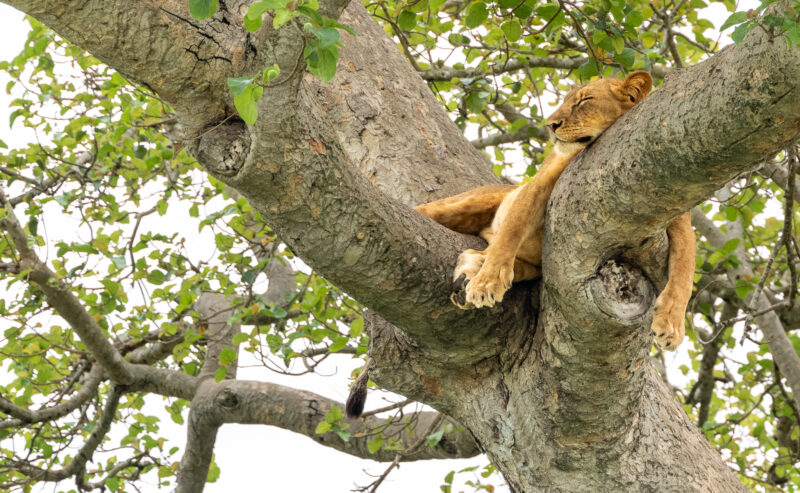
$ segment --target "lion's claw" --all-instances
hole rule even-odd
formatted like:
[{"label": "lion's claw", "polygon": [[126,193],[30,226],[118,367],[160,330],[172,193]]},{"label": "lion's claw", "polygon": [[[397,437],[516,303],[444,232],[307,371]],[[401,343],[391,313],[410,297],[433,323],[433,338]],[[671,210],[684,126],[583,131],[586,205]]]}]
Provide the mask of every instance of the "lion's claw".
[{"label": "lion's claw", "polygon": [[466,302],[466,287],[469,281],[465,274],[460,274],[454,281],[453,290],[450,297],[451,302],[459,308],[466,310],[475,308],[475,306]]}]

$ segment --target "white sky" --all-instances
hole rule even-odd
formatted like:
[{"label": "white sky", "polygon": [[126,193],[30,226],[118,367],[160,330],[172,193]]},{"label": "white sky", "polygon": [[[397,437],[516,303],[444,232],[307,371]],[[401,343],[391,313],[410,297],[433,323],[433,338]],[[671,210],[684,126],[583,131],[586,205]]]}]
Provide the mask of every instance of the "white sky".
[{"label": "white sky", "polygon": [[[273,427],[261,426],[226,425],[221,428],[216,444],[216,459],[222,471],[218,482],[207,485],[205,491],[210,493],[237,492],[348,492],[357,483],[363,485],[372,481],[365,473],[380,474],[387,465],[359,459],[316,444],[307,437]],[[239,378],[274,382],[311,391],[342,402],[346,397],[349,372],[362,363],[347,356],[332,357],[320,367],[320,374],[333,376],[288,377],[275,374],[259,366],[247,353],[241,352]],[[450,471],[472,466],[483,467],[488,461],[483,457],[463,460],[418,462],[404,464],[390,475],[378,491],[385,493],[406,493],[412,491],[438,491],[444,477]],[[0,30],[3,40],[0,44],[0,60],[10,60],[21,50],[28,26],[21,14],[8,6],[0,4]],[[33,140],[32,132],[18,125],[11,131],[8,127],[8,103],[11,99],[4,90],[0,92],[0,138],[12,148]],[[165,402],[155,395],[148,399],[148,407],[162,416],[160,435],[170,438],[170,445],[184,446],[185,428],[174,423],[162,411]],[[667,364],[675,378],[681,376],[676,370],[679,365],[688,363],[687,344],[678,353],[668,353]],[[705,16],[718,27],[729,15],[721,5],[713,5]],[[454,491],[472,491],[472,487],[463,487],[463,481],[475,479],[474,472],[457,475]],[[153,492],[159,490],[152,475],[139,483],[143,492]],[[386,403],[373,391],[367,405],[375,408]],[[51,235],[60,236],[52,227],[58,221],[49,221]],[[7,79],[0,73],[0,87],[5,88]],[[198,234],[188,230],[184,235],[190,238]],[[50,485],[40,491],[58,491]],[[496,492],[507,492],[508,488],[497,488]],[[493,483],[497,485],[500,481],[495,475]],[[748,8],[742,2],[738,10]],[[69,489],[71,485],[64,484],[62,489]]]}]

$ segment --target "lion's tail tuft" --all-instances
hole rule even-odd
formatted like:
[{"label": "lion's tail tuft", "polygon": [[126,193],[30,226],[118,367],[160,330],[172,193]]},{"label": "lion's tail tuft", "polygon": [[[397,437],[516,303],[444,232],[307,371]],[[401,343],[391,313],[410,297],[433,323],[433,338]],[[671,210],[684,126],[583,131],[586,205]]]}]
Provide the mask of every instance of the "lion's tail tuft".
[{"label": "lion's tail tuft", "polygon": [[345,411],[347,416],[351,418],[358,418],[363,412],[367,396],[367,384],[369,379],[368,375],[372,360],[370,357],[362,369],[360,374],[353,384],[345,405]]}]

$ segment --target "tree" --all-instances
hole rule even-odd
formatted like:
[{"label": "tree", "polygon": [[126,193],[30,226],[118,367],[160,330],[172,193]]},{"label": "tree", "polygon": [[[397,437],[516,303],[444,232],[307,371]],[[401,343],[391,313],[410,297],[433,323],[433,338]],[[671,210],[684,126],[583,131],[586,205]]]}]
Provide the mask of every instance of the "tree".
[{"label": "tree", "polygon": [[[0,268],[6,288],[0,314],[10,321],[1,355],[15,378],[1,390],[2,435],[25,441],[25,455],[7,450],[0,481],[8,488],[74,477],[79,489],[121,489],[152,469],[166,481],[173,473],[154,431],[158,418],[137,411],[145,392],[168,396],[173,420],[186,423],[188,438],[177,473],[177,491],[201,491],[210,471],[216,431],[225,422],[281,426],[352,454],[389,461],[473,456],[484,450],[514,491],[737,491],[799,486],[800,378],[795,231],[793,225],[800,115],[800,35],[794,2],[729,17],[738,45],[717,52],[698,13],[703,1],[660,4],[609,2],[385,2],[363,6],[342,1],[262,3],[264,26],[253,25],[247,2],[3,0],[37,19],[23,54],[3,67],[29,90],[11,117],[52,139],[2,156]],[[517,284],[498,308],[462,312],[449,302],[452,269],[460,251],[481,241],[445,230],[407,206],[496,182],[509,160],[525,159],[532,175],[544,152],[541,99],[562,94],[568,82],[643,67],[664,80],[659,89],[571,163],[550,199],[541,282]],[[376,384],[437,409],[388,419],[347,420],[339,403],[295,389],[236,379],[237,347],[309,363],[332,354],[364,354],[367,335]],[[701,245],[696,293],[692,306],[692,377],[685,393],[670,384],[652,348],[648,326],[654,296],[665,281],[666,223],[694,206],[693,217]],[[178,207],[170,201],[188,204],[185,214],[214,232],[214,261],[193,262],[192,245],[145,223]],[[58,242],[46,258],[45,211],[76,215],[91,237]],[[122,457],[86,469],[114,419],[131,422]],[[746,360],[728,372],[738,338],[750,341]],[[82,81],[70,81],[57,69],[64,60],[80,69]],[[292,272],[282,260],[295,255],[314,270]],[[449,66],[443,48],[459,53],[464,59]],[[62,123],[46,112],[50,100],[61,110]],[[84,443],[73,458],[64,450],[73,440]],[[478,140],[466,141],[462,129],[477,129]],[[494,170],[481,150],[494,147]],[[383,29],[399,39],[402,55]],[[505,156],[510,143],[522,152]],[[456,117],[454,125],[437,96]],[[271,280],[263,294],[264,271]]]}]

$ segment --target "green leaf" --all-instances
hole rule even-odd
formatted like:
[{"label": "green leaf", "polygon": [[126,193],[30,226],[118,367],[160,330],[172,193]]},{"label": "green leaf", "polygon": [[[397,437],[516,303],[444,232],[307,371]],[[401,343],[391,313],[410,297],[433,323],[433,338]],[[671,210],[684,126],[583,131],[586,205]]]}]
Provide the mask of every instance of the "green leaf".
[{"label": "green leaf", "polygon": [[[531,15],[533,11],[532,7],[526,3],[524,3],[513,10],[513,16],[522,19],[528,19]],[[553,23],[550,24],[551,27],[559,23],[557,18]],[[563,18],[563,12],[559,17]]]},{"label": "green leaf", "polygon": [[220,469],[218,465],[214,461],[210,464],[207,476],[207,483],[213,483],[217,481],[220,475]]},{"label": "green leaf", "polygon": [[[625,48],[622,52],[614,56],[614,60],[618,62],[627,68],[631,68],[635,61],[636,52],[630,48]],[[614,39],[620,39],[619,37]]]},{"label": "green leaf", "polygon": [[614,51],[618,54],[622,53],[625,48],[624,44],[624,40],[622,37],[618,36],[613,36],[615,37],[611,38],[612,46],[614,47]]},{"label": "green leaf", "polygon": [[325,18],[324,21],[324,27],[333,27],[341,29],[354,36],[358,33],[352,28],[348,26],[344,25],[333,19]]},{"label": "green leaf", "polygon": [[589,79],[598,74],[596,64],[594,58],[589,58],[586,62],[579,66],[578,71],[579,74],[582,79]]},{"label": "green leaf", "polygon": [[275,16],[273,20],[273,25],[274,29],[278,29],[288,22],[288,21],[297,16],[300,15],[299,12],[290,10],[284,8],[275,9]]},{"label": "green leaf", "polygon": [[238,345],[249,340],[250,336],[245,333],[242,332],[235,334],[233,338],[232,337],[232,342],[234,345]]},{"label": "green leaf", "polygon": [[228,78],[227,82],[234,96],[238,96],[248,89],[254,81],[254,77],[240,77],[236,78]]},{"label": "green leaf", "polygon": [[218,382],[222,381],[225,377],[227,373],[227,367],[222,366],[215,371],[214,376],[216,382]]},{"label": "green leaf", "polygon": [[355,320],[350,324],[349,335],[352,337],[359,337],[363,331],[364,325],[364,321],[362,317]]},{"label": "green leaf", "polygon": [[368,447],[368,451],[372,454],[376,453],[381,447],[384,441],[383,437],[380,435],[378,435],[370,441],[369,439],[367,443]]},{"label": "green leaf", "polygon": [[331,430],[332,426],[330,422],[325,421],[321,421],[318,425],[315,430],[315,434],[323,434]]},{"label": "green leaf", "polygon": [[595,45],[599,45],[604,39],[608,38],[608,34],[603,30],[598,29],[593,32],[592,37],[592,43]]},{"label": "green leaf", "polygon": [[280,68],[277,63],[272,66],[265,68],[262,74],[262,83],[269,83],[280,75]]},{"label": "green leaf", "polygon": [[728,206],[724,208],[725,210],[725,216],[727,220],[732,222],[736,220],[739,214],[739,210],[734,207]]},{"label": "green leaf", "polygon": [[235,349],[229,346],[225,346],[220,353],[219,363],[223,365],[228,365],[232,362],[237,358],[237,353]]},{"label": "green leaf", "polygon": [[747,12],[736,12],[730,16],[728,18],[722,25],[719,29],[720,33],[730,27],[739,24],[748,20]]},{"label": "green leaf", "polygon": [[735,287],[735,291],[737,295],[740,299],[745,299],[749,293],[749,292],[754,290],[754,287],[750,284],[742,280],[737,282],[737,286]]},{"label": "green leaf", "polygon": [[513,19],[503,23],[500,27],[508,40],[513,42],[519,40],[522,34],[521,26],[519,20]]},{"label": "green leaf", "polygon": [[787,29],[784,34],[789,41],[796,46],[800,46],[800,24],[795,24]]},{"label": "green leaf", "polygon": [[538,17],[546,21],[548,21],[553,18],[553,17],[559,10],[559,5],[555,4],[547,4],[537,7],[536,11],[538,15]]},{"label": "green leaf", "polygon": [[469,92],[465,99],[465,104],[468,109],[472,112],[478,114],[482,112],[486,102],[486,99],[482,97],[480,92]]},{"label": "green leaf", "polygon": [[262,26],[263,22],[262,14],[257,14],[251,15],[250,11],[259,4],[250,5],[250,9],[244,19],[244,25],[248,32],[254,32],[258,30]]},{"label": "green leaf", "polygon": [[428,444],[432,447],[434,447],[438,444],[442,438],[444,433],[444,430],[445,429],[441,428],[436,432],[427,436],[427,438]]},{"label": "green leaf", "polygon": [[314,41],[305,47],[304,54],[309,70],[315,75],[321,79],[324,84],[332,79],[336,72],[336,65],[338,61],[338,48],[334,45],[323,48],[317,47],[318,40]]},{"label": "green leaf", "polygon": [[189,11],[194,18],[201,20],[211,17],[217,12],[219,5],[217,0],[189,0]]},{"label": "green leaf", "polygon": [[263,0],[261,1],[250,5],[244,20],[244,24],[248,31],[253,32],[262,26],[263,19],[263,14],[269,10],[283,9],[287,6],[288,0]]},{"label": "green leaf", "polygon": [[486,4],[483,2],[478,2],[470,5],[467,9],[467,14],[465,20],[465,25],[469,28],[474,28],[482,24],[488,17],[488,12]]},{"label": "green leaf", "polygon": [[738,44],[744,37],[755,25],[754,23],[748,23],[750,22],[739,25],[731,34],[731,38],[734,42]]},{"label": "green leaf", "polygon": [[325,417],[325,421],[331,424],[337,423],[342,420],[343,414],[341,408],[336,405],[332,405],[331,409],[327,412]]},{"label": "green leaf", "polygon": [[644,17],[641,11],[637,10],[632,10],[626,17],[623,23],[630,28],[634,28],[639,26],[644,22]]},{"label": "green leaf", "polygon": [[719,251],[724,257],[732,253],[738,246],[740,242],[740,238],[735,238],[726,242]]},{"label": "green leaf", "polygon": [[351,436],[351,432],[341,431],[337,430],[337,434],[343,441],[348,442]]},{"label": "green leaf", "polygon": [[314,35],[318,41],[316,44],[317,48],[326,48],[334,45],[339,41],[340,37],[339,33],[335,28],[329,27],[316,28],[306,24],[306,29]]},{"label": "green leaf", "polygon": [[334,343],[330,345],[329,350],[331,353],[335,353],[339,351],[346,346],[346,345],[349,340],[347,337],[339,337]]},{"label": "green leaf", "polygon": [[297,11],[307,17],[318,26],[324,26],[324,19],[317,11],[306,6],[297,7]]},{"label": "green leaf", "polygon": [[244,92],[234,97],[234,104],[241,118],[247,123],[252,125],[256,120],[258,116],[258,113],[256,101],[256,92],[253,88],[253,86],[249,86]]},{"label": "green leaf", "polygon": [[416,25],[416,14],[406,9],[404,9],[398,18],[398,25],[401,29],[405,30],[409,30],[413,29]]}]

